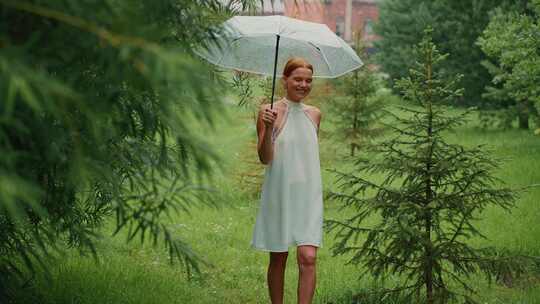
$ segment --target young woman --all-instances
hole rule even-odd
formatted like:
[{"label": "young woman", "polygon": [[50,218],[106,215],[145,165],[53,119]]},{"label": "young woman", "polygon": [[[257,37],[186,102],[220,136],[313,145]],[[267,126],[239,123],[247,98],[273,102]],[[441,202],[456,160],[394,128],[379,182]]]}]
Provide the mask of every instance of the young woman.
[{"label": "young woman", "polygon": [[272,304],[283,304],[284,275],[289,246],[296,246],[299,271],[298,291],[298,304],[311,303],[316,283],[316,258],[317,248],[322,246],[323,203],[318,142],[318,131],[321,119],[321,111],[315,107],[306,105],[301,101],[311,92],[313,69],[312,65],[301,58],[291,58],[284,68],[282,82],[286,91],[286,96],[275,103],[272,110],[267,103],[260,108],[257,123],[258,143],[257,147],[260,161],[267,165],[261,197],[261,202],[253,234],[252,247],[265,251],[270,252],[270,258],[267,277],[269,291]]}]

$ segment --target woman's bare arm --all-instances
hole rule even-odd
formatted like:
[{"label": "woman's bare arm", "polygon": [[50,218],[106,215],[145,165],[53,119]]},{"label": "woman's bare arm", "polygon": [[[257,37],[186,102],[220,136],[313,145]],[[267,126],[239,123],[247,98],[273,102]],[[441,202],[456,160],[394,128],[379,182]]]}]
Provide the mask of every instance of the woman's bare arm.
[{"label": "woman's bare arm", "polygon": [[259,111],[257,122],[257,127],[258,141],[257,148],[260,161],[264,164],[269,164],[273,158],[273,154],[272,131],[273,127],[277,114],[276,110],[270,110],[267,105],[262,105]]},{"label": "woman's bare arm", "polygon": [[322,119],[322,114],[320,110],[316,107],[312,106],[307,110],[308,115],[312,121],[316,126],[317,135],[319,134],[320,124],[320,123]]},{"label": "woman's bare arm", "polygon": [[320,123],[322,119],[322,115],[321,111],[317,108],[315,108],[315,120],[317,127],[317,135],[319,134],[320,124]]}]

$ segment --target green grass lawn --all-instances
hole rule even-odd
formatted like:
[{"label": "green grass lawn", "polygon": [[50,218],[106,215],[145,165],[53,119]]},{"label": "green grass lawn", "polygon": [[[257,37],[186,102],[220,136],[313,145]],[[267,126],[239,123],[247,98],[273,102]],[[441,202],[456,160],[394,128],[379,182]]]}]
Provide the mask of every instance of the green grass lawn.
[{"label": "green grass lawn", "polygon": [[[249,245],[258,205],[257,197],[250,194],[233,176],[246,168],[245,159],[257,159],[256,151],[247,150],[245,146],[257,136],[249,110],[231,106],[228,115],[230,119],[220,121],[215,131],[201,131],[201,136],[206,136],[222,156],[225,170],[217,173],[215,185],[220,203],[220,208],[194,207],[190,215],[181,214],[169,221],[176,234],[183,236],[210,265],[201,267],[201,276],[194,276],[189,280],[180,266],[169,266],[167,254],[163,248],[135,243],[125,244],[125,235],[110,237],[113,225],[102,228],[103,238],[98,241],[99,258],[97,262],[90,256],[80,256],[74,249],[50,264],[52,279],[37,275],[21,293],[17,303],[101,303],[269,303],[266,286],[266,268],[268,254],[251,249]],[[498,131],[483,131],[471,125],[463,127],[448,135],[449,140],[468,146],[483,143],[492,148],[496,156],[508,158],[497,175],[511,186],[521,186],[540,182],[540,136],[535,136],[530,132],[518,130]],[[496,209],[487,209],[479,226],[491,240],[490,244],[513,251],[540,256],[540,187],[523,194],[512,214]],[[369,279],[358,280],[362,270],[346,264],[347,257],[333,257],[331,253],[332,235],[326,234],[318,256],[318,278],[315,303],[353,303],[350,296],[371,287]],[[479,277],[471,283],[480,290],[481,303],[540,303],[540,283],[533,281],[510,289],[496,284],[489,285]],[[326,169],[335,168],[346,169],[349,165],[340,158],[349,151],[347,146],[339,147],[325,134],[321,139],[321,158],[325,190],[332,188],[333,178]],[[297,269],[294,249],[289,256],[286,280],[285,303],[296,303]],[[340,214],[335,203],[325,201],[325,218],[344,218],[345,214]],[[361,303],[394,303],[391,298],[384,302],[375,299]],[[321,127],[331,129],[322,122]],[[484,244],[477,240],[471,240],[478,244]]]}]

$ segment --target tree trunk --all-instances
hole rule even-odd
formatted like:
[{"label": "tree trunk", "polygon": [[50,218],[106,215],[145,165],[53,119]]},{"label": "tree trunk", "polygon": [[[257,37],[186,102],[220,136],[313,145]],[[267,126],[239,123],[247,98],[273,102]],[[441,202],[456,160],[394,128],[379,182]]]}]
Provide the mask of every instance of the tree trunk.
[{"label": "tree trunk", "polygon": [[424,279],[426,288],[426,292],[427,304],[434,304],[433,285],[433,266],[432,259],[431,236],[431,214],[428,214],[426,220],[425,224],[426,234],[426,240],[427,244],[425,246],[425,260],[426,258],[424,269]]},{"label": "tree trunk", "polygon": [[427,131],[427,135],[430,142],[428,159],[426,165],[426,172],[427,176],[425,193],[426,197],[425,206],[425,244],[424,248],[425,252],[424,258],[426,259],[424,262],[424,280],[426,288],[426,294],[427,304],[434,304],[433,285],[433,258],[431,237],[432,223],[432,211],[427,207],[433,199],[432,190],[432,173],[431,173],[434,142],[433,135],[433,120],[432,97],[431,85],[430,85],[432,78],[432,54],[430,49],[429,54],[429,61],[426,72],[428,81],[427,88],[428,127]]},{"label": "tree trunk", "polygon": [[518,112],[519,128],[522,129],[529,129],[529,101],[530,100],[526,99],[520,102],[519,101],[517,108],[518,108]]},{"label": "tree trunk", "polygon": [[[353,126],[352,126],[354,131],[358,130],[357,129],[358,120],[358,116],[356,108],[353,110],[355,111],[353,119]],[[354,156],[355,148],[356,148],[356,144],[354,142],[352,143],[351,144],[351,156]]]}]

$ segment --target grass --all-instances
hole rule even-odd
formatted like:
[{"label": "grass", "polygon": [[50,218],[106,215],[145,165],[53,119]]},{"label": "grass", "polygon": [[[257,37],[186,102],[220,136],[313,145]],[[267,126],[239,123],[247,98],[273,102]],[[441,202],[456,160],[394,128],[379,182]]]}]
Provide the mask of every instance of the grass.
[{"label": "grass", "polygon": [[[163,248],[135,242],[126,245],[124,235],[111,237],[112,228],[108,226],[102,228],[103,238],[98,241],[99,261],[71,250],[51,263],[51,280],[40,274],[21,292],[16,303],[73,304],[98,303],[269,303],[266,286],[267,253],[252,250],[249,246],[259,200],[242,187],[233,176],[248,167],[246,159],[257,160],[256,152],[245,147],[256,138],[251,112],[231,105],[228,114],[231,120],[221,120],[215,131],[201,130],[201,136],[206,136],[223,158],[225,170],[216,174],[215,186],[219,193],[220,208],[194,207],[190,215],[182,213],[171,221],[176,233],[184,237],[211,266],[201,266],[201,276],[188,277],[179,266],[169,266],[167,254]],[[540,137],[522,130],[482,131],[470,124],[448,135],[449,139],[467,146],[483,143],[492,148],[495,156],[508,158],[497,174],[511,186],[521,186],[540,182]],[[497,209],[487,209],[479,226],[496,246],[533,255],[540,256],[540,205],[538,201],[540,189],[536,188],[521,197],[516,208],[509,214]],[[367,279],[357,279],[362,270],[346,264],[347,257],[331,255],[332,235],[326,234],[318,256],[318,278],[315,303],[356,303],[354,296],[359,291],[368,289],[373,284]],[[496,284],[489,285],[481,279],[475,279],[472,284],[480,290],[481,303],[540,303],[540,284],[534,282],[510,289]],[[321,133],[321,159],[325,189],[333,188],[333,176],[324,169],[335,168],[346,169],[349,165],[340,158],[348,152],[348,147],[335,146],[326,133]],[[285,303],[295,303],[297,272],[294,250],[290,252],[286,274]],[[336,204],[325,201],[325,218],[343,218]],[[399,303],[398,299],[381,300],[374,297],[370,299],[363,299],[361,303]],[[322,128],[332,128],[323,124]]]}]

